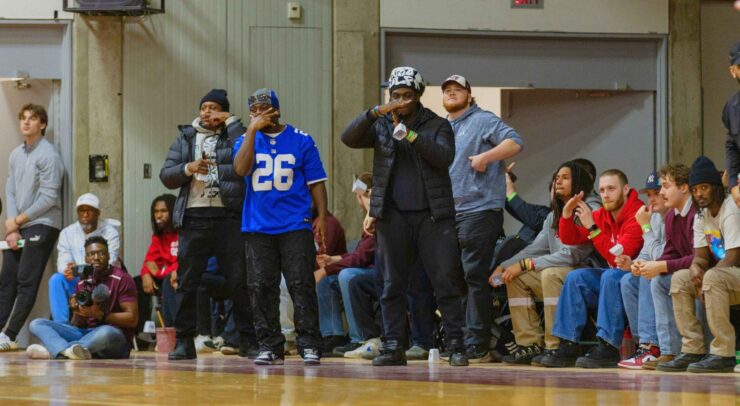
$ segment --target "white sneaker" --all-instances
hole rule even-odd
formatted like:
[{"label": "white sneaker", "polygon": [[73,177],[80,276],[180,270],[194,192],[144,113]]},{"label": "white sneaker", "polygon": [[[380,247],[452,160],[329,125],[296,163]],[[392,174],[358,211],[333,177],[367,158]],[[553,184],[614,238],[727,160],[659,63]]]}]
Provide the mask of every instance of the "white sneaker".
[{"label": "white sneaker", "polygon": [[18,345],[17,341],[10,340],[10,338],[6,335],[4,333],[0,333],[0,352],[9,351],[13,351],[18,349]]},{"label": "white sneaker", "polygon": [[379,355],[379,348],[381,344],[380,338],[373,338],[364,342],[361,346],[354,350],[350,351],[344,353],[344,357],[349,358],[355,358],[357,359],[362,358],[367,359],[371,359]]},{"label": "white sneaker", "polygon": [[79,344],[75,344],[67,348],[61,353],[66,357],[71,360],[91,360],[91,354],[89,350],[83,347]]},{"label": "white sneaker", "polygon": [[225,343],[225,341],[223,337],[219,336],[215,338],[214,338],[212,342],[217,350],[221,350],[220,349]]},{"label": "white sneaker", "polygon": [[210,336],[202,335],[198,335],[194,341],[195,345],[196,353],[209,353],[213,352],[217,350],[216,346],[213,341],[213,340]]},{"label": "white sneaker", "polygon": [[49,352],[46,348],[41,345],[37,344],[33,344],[26,348],[26,352],[30,359],[42,359],[47,360],[51,358]]},{"label": "white sneaker", "polygon": [[737,364],[734,369],[735,374],[736,373],[740,373],[740,364]]}]

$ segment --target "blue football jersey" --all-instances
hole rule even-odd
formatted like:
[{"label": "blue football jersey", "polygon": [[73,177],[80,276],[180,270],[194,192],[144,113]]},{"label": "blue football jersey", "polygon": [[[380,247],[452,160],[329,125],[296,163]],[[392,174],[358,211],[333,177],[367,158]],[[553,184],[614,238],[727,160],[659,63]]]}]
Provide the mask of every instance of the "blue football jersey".
[{"label": "blue football jersey", "polygon": [[[316,144],[310,135],[287,124],[284,131],[273,137],[258,131],[255,136],[255,160],[251,173],[245,177],[246,193],[242,217],[242,232],[277,234],[303,229],[311,230],[312,226],[310,185],[327,179]],[[235,142],[233,153],[235,157],[244,140],[244,134]]]}]

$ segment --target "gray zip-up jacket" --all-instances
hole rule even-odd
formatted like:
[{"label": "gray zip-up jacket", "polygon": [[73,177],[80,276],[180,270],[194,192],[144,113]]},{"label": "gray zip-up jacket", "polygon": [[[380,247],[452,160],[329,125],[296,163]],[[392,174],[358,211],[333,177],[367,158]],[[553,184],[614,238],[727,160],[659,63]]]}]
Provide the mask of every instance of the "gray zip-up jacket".
[{"label": "gray zip-up jacket", "polygon": [[58,229],[62,228],[61,192],[64,170],[63,162],[55,147],[43,137],[37,143],[27,148],[25,143],[13,149],[9,161],[9,170],[6,188],[7,210],[7,218],[13,218],[22,213],[26,214],[30,221],[22,225],[21,229],[36,225],[44,225]]},{"label": "gray zip-up jacket", "polygon": [[500,264],[504,268],[510,266],[525,258],[533,258],[536,272],[547,268],[558,267],[576,266],[590,264],[594,264],[594,262],[589,260],[593,251],[593,246],[590,242],[575,246],[566,245],[562,243],[556,234],[556,230],[552,229],[553,217],[552,211],[547,217],[540,232],[532,243],[514,256]]}]

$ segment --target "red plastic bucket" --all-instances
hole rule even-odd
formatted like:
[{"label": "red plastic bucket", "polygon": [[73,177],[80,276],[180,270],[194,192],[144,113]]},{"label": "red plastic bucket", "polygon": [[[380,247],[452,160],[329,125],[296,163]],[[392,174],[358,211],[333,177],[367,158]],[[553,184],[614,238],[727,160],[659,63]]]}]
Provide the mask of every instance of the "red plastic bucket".
[{"label": "red plastic bucket", "polygon": [[156,328],[156,351],[160,353],[168,353],[172,351],[175,347],[176,341],[176,333],[175,328],[171,327],[164,327],[162,328]]}]

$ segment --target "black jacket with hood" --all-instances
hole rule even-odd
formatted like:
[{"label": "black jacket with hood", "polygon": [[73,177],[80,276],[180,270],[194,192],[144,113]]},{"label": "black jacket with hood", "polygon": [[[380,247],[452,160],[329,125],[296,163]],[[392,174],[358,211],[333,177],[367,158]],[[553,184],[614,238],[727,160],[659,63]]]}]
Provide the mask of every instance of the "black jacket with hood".
[{"label": "black jacket with hood", "polygon": [[[447,120],[438,116],[433,112],[419,104],[416,121],[407,127],[419,135],[411,145],[417,155],[422,177],[418,181],[424,184],[432,217],[438,219],[454,217],[455,213],[451,184],[448,169],[455,157],[454,133],[451,126]],[[382,218],[388,190],[389,182],[394,165],[396,140],[392,136],[394,125],[387,115],[376,119],[370,110],[361,114],[342,132],[341,137],[344,144],[352,148],[374,148],[373,173],[373,186],[371,200],[370,217]],[[407,139],[399,142],[408,143]]]},{"label": "black jacket with hood", "polygon": [[[192,177],[185,174],[185,166],[196,159],[193,155],[197,130],[191,125],[179,125],[179,135],[171,145],[160,173],[160,179],[167,189],[180,189],[172,215],[173,224],[178,228],[182,226],[189,195]],[[226,129],[220,133],[216,148],[216,161],[218,168],[220,194],[224,207],[236,216],[241,216],[245,195],[245,185],[244,178],[238,175],[233,168],[233,158],[232,151],[235,140],[245,133],[246,129],[242,124],[241,120],[233,116],[225,122]]]}]

